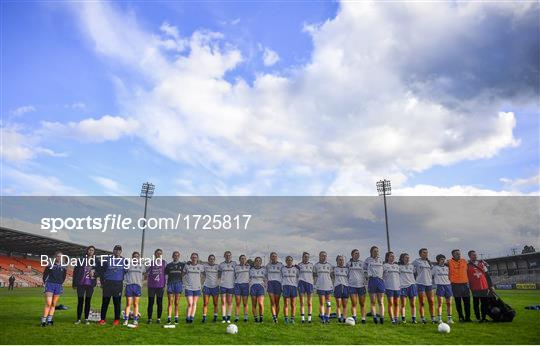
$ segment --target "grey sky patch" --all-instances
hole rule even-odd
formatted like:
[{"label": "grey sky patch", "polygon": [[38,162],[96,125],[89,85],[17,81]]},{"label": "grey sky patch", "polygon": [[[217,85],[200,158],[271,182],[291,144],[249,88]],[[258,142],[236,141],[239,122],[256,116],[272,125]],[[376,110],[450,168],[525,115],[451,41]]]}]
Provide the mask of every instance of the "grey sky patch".
[{"label": "grey sky patch", "polygon": [[[249,256],[267,256],[270,251],[277,251],[281,257],[291,254],[298,260],[303,250],[315,254],[324,249],[332,257],[338,254],[349,254],[354,247],[360,249],[362,256],[366,256],[370,246],[376,245],[386,252],[385,227],[382,200],[376,197],[156,197],[149,201],[148,217],[170,217],[177,214],[253,214],[247,230],[210,230],[148,230],[145,251],[150,252],[159,247],[165,250],[166,258],[174,250],[179,249],[185,256],[194,251],[205,257],[212,253],[220,258],[225,250],[232,250],[234,256],[244,253]],[[422,247],[428,247],[433,255],[440,253],[448,255],[453,248],[476,249],[485,254],[498,255],[511,248],[526,245],[539,246],[539,231],[540,217],[537,212],[539,197],[390,197],[388,201],[391,244],[393,251],[414,254]],[[3,213],[1,222],[3,226],[83,244],[91,244],[106,249],[118,243],[123,245],[126,253],[140,248],[141,229],[101,232],[94,230],[61,231],[52,233],[40,229],[39,224],[42,217],[104,217],[108,214],[121,214],[125,217],[142,217],[143,199],[136,197],[2,197]]]}]

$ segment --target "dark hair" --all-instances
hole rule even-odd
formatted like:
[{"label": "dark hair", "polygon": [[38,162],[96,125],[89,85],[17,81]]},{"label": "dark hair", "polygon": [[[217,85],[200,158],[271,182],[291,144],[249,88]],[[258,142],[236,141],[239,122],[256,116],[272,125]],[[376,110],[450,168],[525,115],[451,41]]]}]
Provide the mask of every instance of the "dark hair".
[{"label": "dark hair", "polygon": [[95,246],[91,245],[87,247],[85,253],[85,255],[87,255],[90,248],[91,250],[91,248],[94,249],[94,253],[96,249]]},{"label": "dark hair", "polygon": [[154,255],[159,251],[161,251],[163,254],[163,250],[159,248],[154,251]]},{"label": "dark hair", "polygon": [[214,257],[215,260],[215,255],[214,254],[210,254],[208,257],[208,261],[211,257]]},{"label": "dark hair", "polygon": [[289,256],[286,257],[286,261],[290,258],[292,261],[293,259],[293,257],[289,255]]},{"label": "dark hair", "polygon": [[140,253],[137,251],[135,251],[133,252],[131,257],[135,257],[133,256],[138,255],[140,256]]},{"label": "dark hair", "polygon": [[428,250],[427,248],[422,248],[419,250],[419,254],[421,254],[421,252],[425,250],[425,251],[429,251]]},{"label": "dark hair", "polygon": [[408,253],[401,253],[400,255],[398,264],[403,265],[405,264],[404,260],[405,256],[409,256]]},{"label": "dark hair", "polygon": [[370,249],[370,256],[371,256],[374,250],[374,249],[378,249],[378,247],[376,246],[372,246]]},{"label": "dark hair", "polygon": [[390,251],[386,253],[385,256],[385,263],[388,263],[389,259],[389,256],[394,253],[391,251]]},{"label": "dark hair", "polygon": [[468,253],[469,258],[473,252],[474,253],[477,251],[473,250],[469,250]]},{"label": "dark hair", "polygon": [[455,249],[451,251],[451,254],[454,255],[454,253],[460,251],[459,249]]},{"label": "dark hair", "polygon": [[436,259],[437,263],[438,263],[440,259],[446,259],[446,257],[442,254],[440,254],[436,256]]},{"label": "dark hair", "polygon": [[351,256],[352,256],[354,252],[359,251],[358,249],[353,249],[351,252]]},{"label": "dark hair", "polygon": [[246,259],[247,261],[247,257],[243,254],[239,256],[239,261],[242,257],[246,257]]},{"label": "dark hair", "polygon": [[270,256],[271,256],[275,254],[277,257],[277,252],[272,251],[270,254]]},{"label": "dark hair", "polygon": [[190,259],[191,257],[191,256],[196,255],[198,259],[199,256],[198,253],[194,252],[192,254],[191,252]]},{"label": "dark hair", "polygon": [[342,257],[345,262],[345,259],[343,255],[340,254],[336,256],[336,263],[337,263],[339,258]]},{"label": "dark hair", "polygon": [[303,252],[302,257],[305,255],[309,255],[307,256],[311,255],[307,252]]}]

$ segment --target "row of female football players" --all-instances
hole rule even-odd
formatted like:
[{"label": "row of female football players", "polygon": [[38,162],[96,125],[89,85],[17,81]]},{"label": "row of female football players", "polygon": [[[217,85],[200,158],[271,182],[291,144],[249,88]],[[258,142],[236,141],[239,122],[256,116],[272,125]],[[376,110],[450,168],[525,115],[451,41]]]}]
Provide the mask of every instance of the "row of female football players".
[{"label": "row of female football players", "polygon": [[[448,320],[451,324],[451,300],[452,294],[444,255],[437,256],[437,263],[433,266],[428,259],[427,249],[420,249],[420,257],[411,263],[408,254],[401,254],[398,263],[393,252],[387,252],[383,261],[379,256],[379,249],[374,245],[367,260],[361,261],[358,249],[352,250],[350,259],[346,261],[343,255],[337,256],[335,265],[328,263],[326,252],[320,251],[318,263],[312,265],[308,252],[303,253],[301,262],[295,264],[291,256],[287,256],[284,264],[278,261],[278,254],[272,251],[268,265],[263,266],[261,257],[256,257],[252,265],[248,265],[246,256],[240,256],[238,262],[234,262],[230,251],[225,252],[224,261],[217,265],[215,255],[210,255],[205,263],[200,261],[197,253],[192,253],[187,263],[180,261],[180,252],[174,251],[171,262],[147,267],[133,266],[126,268],[116,268],[113,262],[100,268],[75,268],[73,285],[77,290],[79,300],[76,323],[81,323],[82,306],[85,305],[85,317],[87,325],[90,302],[96,277],[100,278],[103,290],[103,295],[100,324],[105,324],[108,305],[112,297],[115,309],[114,325],[119,324],[122,290],[126,298],[124,324],[128,324],[130,317],[136,325],[139,321],[139,301],[142,290],[143,276],[147,278],[148,292],[148,323],[152,323],[154,301],[157,306],[157,323],[161,322],[163,296],[166,290],[168,301],[168,312],[167,323],[178,323],[180,294],[184,293],[186,298],[186,323],[193,323],[199,297],[203,297],[203,310],[202,323],[206,322],[209,306],[213,305],[213,322],[217,322],[220,306],[222,323],[231,323],[233,300],[235,304],[235,322],[239,320],[242,309],[244,322],[248,320],[248,302],[251,297],[254,322],[263,322],[265,293],[269,296],[273,323],[278,323],[281,296],[283,299],[283,314],[286,323],[294,323],[297,297],[300,303],[301,323],[312,323],[312,297],[316,292],[319,302],[319,317],[322,323],[329,323],[331,310],[331,295],[335,297],[337,321],[344,322],[347,316],[347,307],[350,300],[352,318],[356,319],[359,306],[361,322],[366,323],[366,295],[370,296],[371,310],[374,323],[384,323],[385,308],[384,295],[388,298],[388,313],[393,324],[397,324],[399,314],[403,324],[408,299],[413,323],[417,323],[416,316],[416,297],[419,297],[421,321],[425,323],[425,304],[429,306],[431,321],[435,324],[433,283],[437,288],[439,322],[441,318],[443,300],[446,299]],[[46,279],[44,274],[46,299],[56,304],[60,292],[53,281],[59,275],[51,275],[51,280]],[[112,258],[121,256],[121,246],[115,246]],[[154,254],[158,259],[163,255],[159,248]],[[52,314],[48,318],[45,310],[42,326],[46,318],[52,322]],[[89,247],[86,256],[93,256],[93,248]],[[134,252],[131,257],[139,259],[139,252]],[[52,305],[46,303],[46,311]],[[48,272],[54,274],[54,267]]]}]

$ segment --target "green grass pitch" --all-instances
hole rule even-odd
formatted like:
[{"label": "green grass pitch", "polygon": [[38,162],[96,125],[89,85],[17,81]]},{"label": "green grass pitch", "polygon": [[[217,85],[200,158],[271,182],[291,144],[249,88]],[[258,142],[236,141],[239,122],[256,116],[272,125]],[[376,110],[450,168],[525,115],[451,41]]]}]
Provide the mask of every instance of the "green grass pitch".
[{"label": "green grass pitch", "polygon": [[[500,291],[500,295],[518,312],[513,323],[463,324],[455,323],[450,334],[439,334],[435,325],[414,325],[410,324],[394,326],[388,323],[382,326],[369,323],[352,327],[337,323],[334,319],[329,325],[323,325],[318,322],[318,304],[314,310],[314,324],[305,324],[285,325],[281,316],[278,325],[273,324],[269,315],[268,298],[267,303],[265,321],[262,325],[253,323],[251,315],[248,323],[238,322],[239,331],[238,335],[229,335],[225,333],[226,326],[219,323],[200,324],[202,309],[198,307],[195,324],[188,325],[181,323],[174,329],[165,329],[156,324],[145,325],[146,303],[145,295],[141,300],[142,323],[139,328],[133,329],[111,325],[112,301],[109,310],[109,322],[106,326],[90,325],[74,325],[76,310],[76,296],[71,288],[67,288],[59,303],[67,305],[69,310],[56,312],[54,327],[43,328],[38,325],[43,306],[42,288],[23,288],[10,292],[6,289],[0,289],[0,335],[2,344],[540,344],[540,311],[525,310],[524,306],[540,304],[540,291]],[[93,299],[93,309],[99,309],[101,298],[101,291],[98,287]],[[185,300],[182,296],[181,307],[185,310]],[[209,316],[214,313],[210,306]]]}]

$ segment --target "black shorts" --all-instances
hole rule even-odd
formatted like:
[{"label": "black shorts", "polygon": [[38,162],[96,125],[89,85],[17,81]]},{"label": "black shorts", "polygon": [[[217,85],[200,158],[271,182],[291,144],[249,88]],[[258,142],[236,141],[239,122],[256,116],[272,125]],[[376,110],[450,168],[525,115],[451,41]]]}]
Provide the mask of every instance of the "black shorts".
[{"label": "black shorts", "polygon": [[123,282],[121,281],[105,281],[105,282],[102,287],[103,289],[103,297],[120,297],[122,296],[123,286]]},{"label": "black shorts", "polygon": [[451,286],[454,298],[455,297],[470,297],[470,292],[469,285],[466,283],[452,283]]},{"label": "black shorts", "polygon": [[476,298],[476,297],[481,298],[488,297],[489,295],[489,290],[480,290],[478,291],[472,291],[472,296]]},{"label": "black shorts", "polygon": [[152,297],[156,296],[160,298],[163,297],[164,293],[164,287],[158,288],[150,288],[149,286],[148,291],[148,296],[154,298]]},{"label": "black shorts", "polygon": [[79,285],[78,287],[77,285],[77,296],[80,297],[92,297],[94,289],[94,286],[83,285]]}]

